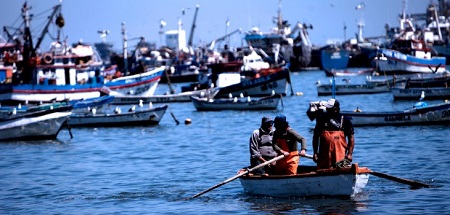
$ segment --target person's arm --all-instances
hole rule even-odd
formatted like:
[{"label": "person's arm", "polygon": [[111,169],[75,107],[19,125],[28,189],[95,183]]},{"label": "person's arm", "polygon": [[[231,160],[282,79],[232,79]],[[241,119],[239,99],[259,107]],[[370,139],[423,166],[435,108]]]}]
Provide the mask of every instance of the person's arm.
[{"label": "person's arm", "polygon": [[319,135],[320,137],[318,130],[317,126],[316,126],[313,132],[313,137],[312,141],[313,149],[313,161],[317,163],[318,157],[319,140]]},{"label": "person's arm", "polygon": [[345,158],[349,160],[350,161],[352,161],[352,156],[354,148],[354,135],[352,134],[347,137],[348,140],[347,153]]},{"label": "person's arm", "polygon": [[254,130],[250,138],[249,145],[249,147],[251,158],[258,158],[258,159],[262,158],[261,153],[260,153],[258,145],[259,141],[259,130]]},{"label": "person's arm", "polygon": [[287,156],[290,153],[288,152],[287,152],[281,149],[277,144],[277,136],[275,132],[272,140],[272,146],[275,152],[277,152],[278,156],[279,155],[283,154]]},{"label": "person's arm", "polygon": [[289,131],[294,138],[297,142],[301,143],[300,154],[302,156],[304,156],[306,152],[307,147],[306,140],[304,137],[294,130],[292,129],[289,130]]}]

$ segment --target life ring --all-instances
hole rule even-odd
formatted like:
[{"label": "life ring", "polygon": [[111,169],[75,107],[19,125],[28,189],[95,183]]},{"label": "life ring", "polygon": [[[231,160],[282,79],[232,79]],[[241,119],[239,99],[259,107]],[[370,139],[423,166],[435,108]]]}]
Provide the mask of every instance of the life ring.
[{"label": "life ring", "polygon": [[45,53],[42,58],[45,64],[51,64],[53,60],[53,58],[52,54],[48,53]]}]

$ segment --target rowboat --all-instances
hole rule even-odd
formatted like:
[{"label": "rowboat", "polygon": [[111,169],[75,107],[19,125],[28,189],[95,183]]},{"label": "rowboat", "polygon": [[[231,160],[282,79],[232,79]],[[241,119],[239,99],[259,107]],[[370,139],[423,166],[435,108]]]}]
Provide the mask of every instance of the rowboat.
[{"label": "rowboat", "polygon": [[352,164],[351,168],[343,168],[320,170],[316,170],[316,166],[299,166],[297,175],[271,175],[265,176],[248,174],[240,177],[240,182],[245,192],[249,194],[276,197],[307,197],[330,196],[338,196],[351,197],[362,192],[368,182],[371,170],[365,167],[359,167],[358,164]]},{"label": "rowboat", "polygon": [[193,104],[198,111],[208,111],[231,110],[275,110],[277,107],[279,102],[282,98],[281,94],[276,94],[271,96],[259,98],[244,97],[218,98],[213,98],[192,96],[191,99]]},{"label": "rowboat", "polygon": [[63,127],[70,116],[72,107],[67,105],[59,107],[50,108],[34,111],[29,110],[17,115],[15,111],[7,115],[9,116],[3,115],[0,119],[0,141],[11,140],[31,140],[54,139],[56,138],[59,132]]},{"label": "rowboat", "polygon": [[140,107],[132,106],[128,111],[124,112],[117,106],[114,112],[108,113],[105,112],[97,113],[93,111],[82,113],[75,113],[70,116],[69,123],[70,127],[93,127],[97,126],[101,127],[120,126],[137,126],[154,125],[158,124],[164,115],[168,107],[169,106],[165,105],[160,107],[150,107],[146,109]]},{"label": "rowboat", "polygon": [[424,99],[430,100],[433,99],[450,99],[450,88],[446,87],[442,87],[422,88],[409,88],[405,89],[404,87],[392,87],[391,89],[394,99],[399,100],[404,99],[408,100],[409,99],[418,100],[421,96],[422,92],[426,95]]},{"label": "rowboat", "polygon": [[[335,95],[340,95],[361,94],[366,94],[385,93],[390,92],[390,90],[389,85],[383,84],[340,84],[334,86]],[[317,84],[316,86],[317,88],[318,96],[331,95],[333,94],[333,85],[331,84]]]},{"label": "rowboat", "polygon": [[420,102],[413,108],[402,111],[384,112],[369,112],[341,111],[342,115],[349,117],[353,125],[353,126],[392,125],[409,125],[432,124],[448,124],[450,121],[450,103],[444,103],[433,105],[423,105],[423,102]]}]

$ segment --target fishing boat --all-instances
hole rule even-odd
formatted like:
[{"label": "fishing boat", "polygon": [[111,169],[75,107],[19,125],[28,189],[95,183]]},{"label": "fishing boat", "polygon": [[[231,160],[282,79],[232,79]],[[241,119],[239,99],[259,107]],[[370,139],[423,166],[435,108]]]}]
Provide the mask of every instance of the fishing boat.
[{"label": "fishing boat", "polygon": [[341,168],[322,170],[316,170],[317,166],[299,166],[297,175],[267,175],[269,176],[253,175],[248,174],[240,177],[240,182],[245,192],[249,194],[276,197],[313,197],[334,196],[351,197],[362,192],[368,182],[371,170],[365,167],[359,167],[358,164],[352,164],[351,168]]},{"label": "fishing boat", "polygon": [[282,97],[280,94],[273,94],[275,95],[260,98],[242,97],[219,98],[215,98],[201,97],[191,96],[192,103],[198,111],[208,111],[231,110],[273,110],[277,109],[277,107]]},{"label": "fishing boat", "polygon": [[138,102],[141,100],[145,103],[161,103],[184,102],[191,102],[191,96],[205,97],[206,96],[211,92],[213,92],[218,89],[214,88],[216,89],[207,89],[191,91],[184,92],[172,94],[156,95],[142,97],[144,96],[135,96],[131,95],[123,96],[115,96],[113,102],[112,100],[111,104],[118,105],[124,105],[140,103]]},{"label": "fishing boat", "polygon": [[68,124],[72,127],[101,127],[124,126],[141,126],[154,125],[159,124],[166,111],[168,107],[167,105],[162,106],[158,107],[153,107],[143,108],[142,102],[137,108],[134,104],[129,110],[122,112],[121,107],[116,107],[113,111],[109,113],[104,111],[97,113],[96,109],[92,109],[88,112],[80,113],[73,113],[70,117]]},{"label": "fishing boat", "polygon": [[16,109],[6,115],[2,114],[0,118],[0,141],[13,140],[32,140],[55,139],[60,131],[65,125],[71,114],[72,106],[68,105],[52,108],[46,108],[35,110],[28,110],[18,114]]},{"label": "fishing boat", "polygon": [[366,94],[385,93],[390,92],[390,88],[389,85],[385,84],[337,84],[333,86],[333,84],[320,84],[320,83],[316,85],[317,91],[319,96],[333,95],[343,95],[362,94]]},{"label": "fishing boat", "polygon": [[392,87],[391,89],[394,99],[399,100],[416,100],[420,98],[423,92],[426,95],[425,100],[440,99],[450,99],[450,88],[446,87],[442,87],[422,88],[412,88],[396,87]]},{"label": "fishing boat", "polygon": [[411,125],[434,124],[446,124],[450,123],[450,103],[444,103],[433,105],[426,105],[426,103],[418,102],[413,108],[402,111],[380,112],[369,112],[361,111],[358,109],[355,111],[341,111],[342,115],[349,117],[354,127],[355,126],[370,126],[374,125],[378,126],[387,125]]},{"label": "fishing boat", "polygon": [[393,39],[390,45],[386,48],[380,48],[374,60],[377,68],[380,72],[387,73],[431,73],[435,72],[440,73],[445,71],[445,67],[441,67],[441,65],[446,65],[446,58],[444,57],[435,56],[433,49],[429,47],[424,39],[416,35],[416,30],[411,20],[406,18],[405,12],[404,11],[402,17],[400,20],[400,33],[398,37]]},{"label": "fishing boat", "polygon": [[312,63],[312,51],[313,47],[309,37],[308,29],[313,29],[312,25],[303,24],[299,22],[295,24],[295,28],[291,29],[291,25],[287,20],[283,20],[281,10],[281,4],[279,4],[278,13],[276,20],[276,27],[269,32],[263,32],[257,27],[252,28],[251,30],[245,33],[244,39],[248,45],[262,50],[269,55],[274,62],[281,62],[282,60],[289,62],[291,71],[298,71],[309,67]]},{"label": "fishing boat", "polygon": [[335,44],[331,44],[326,46],[321,50],[321,58],[322,68],[327,74],[327,71],[338,70],[342,70],[347,68],[348,66],[349,61],[350,57],[350,51],[346,49],[342,48]]},{"label": "fishing boat", "polygon": [[7,76],[0,76],[0,83],[10,88],[9,91],[0,91],[3,101],[17,101],[40,102],[61,101],[67,99],[71,99],[76,100],[86,98],[99,97],[102,87],[107,87],[115,95],[128,95],[126,94],[146,96],[153,95],[157,85],[164,71],[165,66],[150,68],[144,71],[140,71],[133,74],[124,74],[116,69],[109,70],[105,69],[102,61],[94,47],[86,43],[80,42],[71,46],[67,45],[67,41],[60,39],[61,35],[57,35],[56,40],[52,43],[49,51],[38,53],[38,50],[50,23],[55,17],[58,32],[62,32],[62,28],[65,22],[61,14],[61,3],[55,6],[46,26],[38,40],[35,46],[32,42],[32,37],[30,29],[30,7],[25,3],[22,11],[25,25],[24,36],[17,36],[25,39],[16,45],[22,47],[18,50],[21,57],[14,62],[17,66],[13,71],[12,77]]}]

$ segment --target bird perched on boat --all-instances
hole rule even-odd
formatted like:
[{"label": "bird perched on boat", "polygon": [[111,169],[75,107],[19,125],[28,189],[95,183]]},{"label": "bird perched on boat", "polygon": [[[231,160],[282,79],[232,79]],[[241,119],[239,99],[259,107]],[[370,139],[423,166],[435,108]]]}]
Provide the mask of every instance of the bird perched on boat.
[{"label": "bird perched on boat", "polygon": [[141,107],[142,109],[143,105],[143,100],[139,100],[139,107]]},{"label": "bird perched on boat", "polygon": [[247,98],[248,103],[249,102],[251,102],[251,99],[249,95]]},{"label": "bird perched on boat", "polygon": [[233,102],[237,102],[238,101],[237,97],[234,97]]},{"label": "bird perched on boat", "polygon": [[22,107],[20,102],[18,105],[18,109],[21,109]]},{"label": "bird perched on boat", "polygon": [[127,111],[130,112],[134,112],[136,108],[136,105],[134,105]]},{"label": "bird perched on boat", "polygon": [[425,93],[423,90],[421,93],[420,99],[418,100],[422,101],[425,97]]},{"label": "bird perched on boat", "polygon": [[149,108],[152,108],[153,106],[152,102],[149,102]]},{"label": "bird perched on boat", "polygon": [[230,93],[229,92],[229,97],[230,99],[233,98],[232,94]]},{"label": "bird perched on boat", "polygon": [[13,108],[12,112],[8,114],[11,115],[16,115],[17,113],[17,112],[16,108]]},{"label": "bird perched on boat", "polygon": [[91,111],[94,116],[96,113],[96,108],[92,108],[92,109]]},{"label": "bird perched on boat", "polygon": [[117,106],[114,111],[115,114],[120,114],[121,113],[121,109]]},{"label": "bird perched on boat", "polygon": [[27,104],[29,103],[27,99],[25,102],[25,105],[29,105]]},{"label": "bird perched on boat", "polygon": [[273,89],[271,93],[272,96],[275,95],[275,91]]},{"label": "bird perched on boat", "polygon": [[240,93],[240,97],[243,98],[244,97],[243,93]]}]

